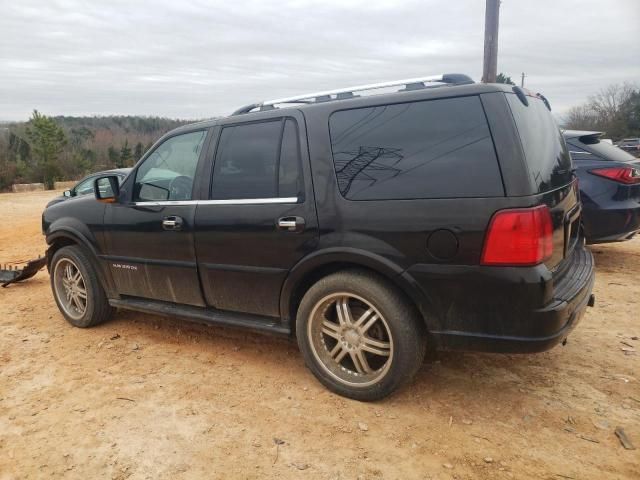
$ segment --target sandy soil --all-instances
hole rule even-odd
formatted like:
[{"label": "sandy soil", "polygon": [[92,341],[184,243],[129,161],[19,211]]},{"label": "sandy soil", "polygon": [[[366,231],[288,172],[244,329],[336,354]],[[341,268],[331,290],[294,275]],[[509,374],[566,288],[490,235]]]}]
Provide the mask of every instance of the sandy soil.
[{"label": "sandy soil", "polygon": [[[596,307],[590,310],[566,345],[542,354],[525,356],[451,353],[441,354],[435,363],[425,364],[414,383],[385,401],[369,405],[345,399],[325,391],[304,366],[295,343],[237,331],[195,325],[141,314],[121,312],[110,323],[88,330],[72,328],[60,315],[53,300],[46,271],[23,284],[0,290],[0,478],[168,478],[451,479],[547,478],[552,479],[639,479],[640,469],[640,239],[625,243],[593,248],[597,260]],[[40,212],[52,193],[0,194],[0,262],[37,256],[46,248],[40,230]],[[624,450],[614,433],[616,426],[623,427],[637,450]]]}]

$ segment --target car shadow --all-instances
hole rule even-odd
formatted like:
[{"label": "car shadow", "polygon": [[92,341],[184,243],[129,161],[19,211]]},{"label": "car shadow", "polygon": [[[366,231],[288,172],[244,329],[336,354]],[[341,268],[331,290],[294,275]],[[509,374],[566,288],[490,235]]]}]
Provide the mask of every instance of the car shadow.
[{"label": "car shadow", "polygon": [[[282,337],[219,326],[213,326],[176,319],[120,310],[113,320],[99,327],[114,333],[126,331],[127,336],[147,347],[152,345],[174,349],[176,353],[216,358],[229,354],[238,356],[242,364],[250,368],[252,362],[256,362],[256,369],[264,366],[292,377],[287,380],[294,383],[313,381],[321,392],[324,388],[311,377],[311,373],[306,369],[294,338]],[[456,352],[437,352],[428,356],[416,377],[410,384],[393,395],[377,403],[393,405],[424,396],[432,399],[495,396],[515,392],[519,395],[533,388],[546,385],[554,375],[558,355],[549,353],[522,355]],[[283,358],[287,365],[283,370]]]},{"label": "car shadow", "polygon": [[598,271],[614,271],[623,270],[636,271],[640,264],[640,255],[634,247],[640,241],[640,237],[629,241],[604,244],[599,244],[588,246],[594,256],[596,268],[596,276]]}]

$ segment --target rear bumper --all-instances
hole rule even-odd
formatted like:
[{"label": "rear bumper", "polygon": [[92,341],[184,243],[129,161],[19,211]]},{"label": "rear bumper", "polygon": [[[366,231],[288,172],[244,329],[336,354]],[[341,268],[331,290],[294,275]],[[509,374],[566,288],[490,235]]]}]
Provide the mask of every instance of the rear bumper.
[{"label": "rear bumper", "polygon": [[638,195],[639,186],[624,187],[625,195],[620,199],[616,198],[617,194],[611,199],[601,200],[597,203],[585,196],[582,217],[586,239],[588,244],[622,241],[629,239],[636,233],[640,231],[640,195]]},{"label": "rear bumper", "polygon": [[[483,304],[474,293],[469,293],[469,306],[464,300],[449,304],[449,309],[430,331],[433,340],[440,349],[514,353],[529,353],[545,351],[564,341],[581,319],[591,299],[594,280],[594,261],[591,252],[583,247],[577,247],[561,274],[538,277],[534,283],[520,282],[514,286],[511,272],[506,272],[503,278],[497,279],[492,271],[493,280],[487,288],[480,288],[481,295],[488,296]],[[544,291],[551,288],[551,299],[542,308],[531,308],[529,298],[536,289]],[[544,267],[531,267],[538,274]],[[492,300],[499,296],[498,302]]]},{"label": "rear bumper", "polygon": [[632,208],[611,208],[589,209],[584,209],[583,220],[585,223],[587,235],[587,243],[604,243],[628,240],[636,233],[640,231],[640,204]]},{"label": "rear bumper", "polygon": [[602,237],[593,238],[589,238],[587,242],[589,244],[594,244],[611,243],[627,241],[632,239],[636,234],[640,233],[640,228],[639,230],[635,230],[628,232]]}]

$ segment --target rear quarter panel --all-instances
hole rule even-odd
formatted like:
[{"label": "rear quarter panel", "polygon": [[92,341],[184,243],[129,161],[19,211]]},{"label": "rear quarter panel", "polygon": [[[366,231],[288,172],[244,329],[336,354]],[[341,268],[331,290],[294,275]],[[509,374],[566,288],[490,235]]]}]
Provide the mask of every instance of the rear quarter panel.
[{"label": "rear quarter panel", "polygon": [[[404,284],[416,289],[411,294],[432,329],[441,328],[453,304],[482,305],[487,306],[487,285],[495,287],[496,283],[488,282],[492,274],[471,275],[468,271],[477,269],[480,262],[486,229],[492,216],[496,211],[507,208],[529,207],[545,203],[563,212],[567,204],[577,202],[574,189],[570,187],[540,195],[525,195],[530,181],[517,164],[522,161],[517,145],[504,145],[503,154],[517,165],[510,168],[511,191],[522,196],[481,198],[353,201],[345,199],[339,191],[332,156],[328,119],[336,105],[304,110],[309,133],[309,147],[320,233],[319,244],[315,256],[324,252],[351,249],[370,252],[372,256],[383,258],[389,265],[394,265],[404,279]],[[443,260],[433,255],[426,247],[430,237],[436,230],[447,229],[456,236],[456,254]],[[542,265],[539,271],[512,269],[513,282],[537,283],[541,280],[548,281],[551,277],[550,271]],[[534,296],[525,300],[528,309],[532,303],[538,304],[551,295],[547,288],[536,287]],[[554,220],[559,226],[563,219],[559,216]],[[496,298],[495,291],[490,296],[493,302]]]}]

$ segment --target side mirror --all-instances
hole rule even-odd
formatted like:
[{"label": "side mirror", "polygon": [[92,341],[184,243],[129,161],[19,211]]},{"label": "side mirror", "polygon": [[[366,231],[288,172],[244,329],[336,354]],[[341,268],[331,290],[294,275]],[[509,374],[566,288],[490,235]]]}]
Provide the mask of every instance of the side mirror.
[{"label": "side mirror", "polygon": [[110,175],[97,178],[94,182],[94,193],[97,200],[106,203],[115,203],[119,194],[119,179],[117,175]]},{"label": "side mirror", "polygon": [[63,196],[68,198],[72,196],[72,194],[71,190],[66,190],[63,192]]}]

